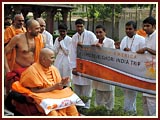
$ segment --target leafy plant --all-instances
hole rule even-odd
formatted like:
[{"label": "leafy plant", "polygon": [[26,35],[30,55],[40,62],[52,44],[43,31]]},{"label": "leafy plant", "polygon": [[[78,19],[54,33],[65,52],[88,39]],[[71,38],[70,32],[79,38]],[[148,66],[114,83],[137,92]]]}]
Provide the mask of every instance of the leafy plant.
[{"label": "leafy plant", "polygon": [[81,100],[85,103],[88,102],[89,99],[91,99],[91,97],[84,96],[80,96]]},{"label": "leafy plant", "polygon": [[85,109],[81,107],[78,108],[78,111],[82,114],[86,116],[132,116],[137,115],[135,113],[131,112],[125,112],[121,107],[117,108],[119,109],[107,110],[105,106],[95,106],[97,107],[93,107],[89,109]]},{"label": "leafy plant", "polygon": [[[103,106],[95,106],[94,101],[95,97],[95,93],[94,89],[92,92],[91,103],[91,107],[90,109],[86,109],[82,107],[77,107],[77,108],[79,112],[80,113],[86,116],[141,116],[143,115],[142,104],[142,93],[138,92],[137,97],[137,114],[136,114],[133,112],[127,112],[123,110],[123,107],[124,97],[122,88],[116,86],[115,91],[115,105],[113,110],[108,110]],[[86,102],[87,98],[90,99],[90,98],[83,96],[79,97],[84,101]]]}]

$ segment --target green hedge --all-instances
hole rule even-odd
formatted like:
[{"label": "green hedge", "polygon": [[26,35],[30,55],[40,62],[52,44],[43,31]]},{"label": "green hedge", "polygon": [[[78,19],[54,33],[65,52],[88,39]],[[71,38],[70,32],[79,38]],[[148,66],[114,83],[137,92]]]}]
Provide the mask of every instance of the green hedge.
[{"label": "green hedge", "polygon": [[[77,32],[74,30],[68,30],[67,35],[71,37]],[[53,34],[53,38],[54,42],[55,40],[59,35],[60,34]]]},{"label": "green hedge", "polygon": [[79,112],[80,113],[86,116],[136,116],[136,113],[132,112],[128,112],[124,111],[122,107],[116,108],[115,108],[112,110],[107,110],[106,107],[102,106],[91,107],[90,109],[85,109],[82,107],[77,106],[77,108]]}]

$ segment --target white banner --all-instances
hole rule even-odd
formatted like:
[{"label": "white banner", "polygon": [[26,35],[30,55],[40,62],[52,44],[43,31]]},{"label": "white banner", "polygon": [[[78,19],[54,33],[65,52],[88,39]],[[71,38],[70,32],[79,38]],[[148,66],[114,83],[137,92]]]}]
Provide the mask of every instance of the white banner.
[{"label": "white banner", "polygon": [[118,49],[107,48],[92,46],[84,45],[82,46],[78,46],[77,55],[77,71],[84,77],[91,78],[91,79],[100,81],[132,89],[148,93],[155,94],[156,86],[156,56],[148,54],[139,54],[131,52],[128,52],[122,51]]}]

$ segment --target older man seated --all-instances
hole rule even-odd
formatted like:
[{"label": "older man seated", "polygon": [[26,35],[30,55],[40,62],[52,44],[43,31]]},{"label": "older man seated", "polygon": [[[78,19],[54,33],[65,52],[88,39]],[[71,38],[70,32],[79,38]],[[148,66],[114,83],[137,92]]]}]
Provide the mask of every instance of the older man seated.
[{"label": "older man seated", "polygon": [[37,107],[39,111],[44,113],[49,116],[77,116],[79,115],[75,105],[77,104],[77,102],[81,101],[83,107],[83,103],[81,100],[69,87],[63,88],[69,81],[69,78],[67,77],[61,79],[60,73],[59,72],[56,67],[52,66],[53,62],[55,58],[55,55],[53,51],[47,48],[43,48],[40,53],[39,62],[37,62],[33,64],[22,73],[21,76],[20,81],[13,82],[12,89],[15,91],[22,93],[24,93],[32,97],[35,101]]}]

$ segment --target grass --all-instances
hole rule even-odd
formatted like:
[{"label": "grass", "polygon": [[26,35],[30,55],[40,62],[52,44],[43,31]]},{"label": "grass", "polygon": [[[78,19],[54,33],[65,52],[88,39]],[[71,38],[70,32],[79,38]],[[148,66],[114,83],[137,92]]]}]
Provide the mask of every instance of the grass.
[{"label": "grass", "polygon": [[[124,113],[123,109],[124,99],[123,91],[121,87],[115,86],[115,98],[114,111],[110,113],[113,114],[110,116],[129,116],[128,113],[126,113],[128,114]],[[136,101],[137,115],[135,116],[143,116],[143,111],[142,98],[142,94],[143,93],[139,92],[138,91]],[[91,102],[91,106],[90,111],[89,109],[90,114],[95,114],[90,116],[96,116],[95,113],[95,111],[99,111],[101,110],[105,112],[106,112],[104,108],[101,106],[96,108],[94,104],[95,95],[95,91],[93,89],[92,93]],[[74,87],[72,84],[72,88],[74,89]],[[91,113],[91,110],[93,110],[93,113]],[[101,112],[100,112],[100,114],[103,114]],[[109,116],[108,113],[107,116]],[[83,100],[82,97],[81,99]],[[99,115],[101,116],[103,115],[101,115]]]},{"label": "grass", "polygon": [[[121,87],[117,87],[116,85],[115,92],[115,108],[123,107],[124,97],[123,92]],[[138,116],[143,116],[143,112],[142,97],[142,93],[138,92],[136,100],[137,115]]]},{"label": "grass", "polygon": [[[124,97],[123,92],[121,87],[117,87],[116,85],[115,90],[115,104],[114,109],[117,110],[121,110],[122,113],[123,107]],[[143,112],[142,99],[142,93],[138,92],[136,100],[137,104],[136,103],[137,107],[137,116],[143,116]],[[91,104],[91,108],[94,108],[94,101],[95,95],[95,91],[92,92]]]}]

